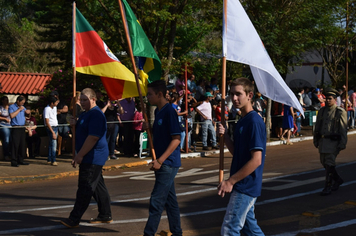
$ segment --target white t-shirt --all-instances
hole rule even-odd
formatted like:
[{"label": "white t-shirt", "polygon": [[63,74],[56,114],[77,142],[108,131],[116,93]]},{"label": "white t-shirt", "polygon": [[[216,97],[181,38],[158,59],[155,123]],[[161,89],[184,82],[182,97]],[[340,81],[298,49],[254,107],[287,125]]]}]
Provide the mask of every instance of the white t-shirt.
[{"label": "white t-shirt", "polygon": [[[207,120],[212,120],[212,108],[210,102],[208,102],[204,101],[202,104],[197,107],[198,110],[202,112],[203,115],[207,117]],[[203,121],[204,121],[203,117],[202,120]]]},{"label": "white t-shirt", "polygon": [[57,108],[55,105],[52,109],[49,105],[44,109],[43,115],[44,113],[43,118],[44,116],[44,122],[46,125],[46,121],[45,119],[48,118],[49,120],[50,127],[51,126],[58,126],[57,113]]}]

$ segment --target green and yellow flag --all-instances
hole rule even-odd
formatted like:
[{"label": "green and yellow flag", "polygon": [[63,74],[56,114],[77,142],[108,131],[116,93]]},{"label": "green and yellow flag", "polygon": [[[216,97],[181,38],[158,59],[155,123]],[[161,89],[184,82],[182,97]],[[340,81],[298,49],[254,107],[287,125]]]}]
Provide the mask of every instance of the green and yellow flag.
[{"label": "green and yellow flag", "polygon": [[148,78],[148,82],[150,82],[161,79],[161,62],[149,40],[141,26],[132,10],[126,0],[122,0],[124,6],[125,12],[126,23],[129,29],[129,33],[131,41],[132,49],[134,57],[139,57],[138,65],[140,77],[143,81]]}]

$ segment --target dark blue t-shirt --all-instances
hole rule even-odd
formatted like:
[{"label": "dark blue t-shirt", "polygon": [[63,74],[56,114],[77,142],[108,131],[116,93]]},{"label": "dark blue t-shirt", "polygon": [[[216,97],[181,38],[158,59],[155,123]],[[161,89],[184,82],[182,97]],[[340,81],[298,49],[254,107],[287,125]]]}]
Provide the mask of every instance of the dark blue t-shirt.
[{"label": "dark blue t-shirt", "polygon": [[244,166],[251,158],[251,150],[262,150],[262,162],[260,166],[252,173],[248,176],[234,185],[234,190],[252,197],[256,197],[260,196],[261,192],[262,184],[262,176],[265,158],[266,146],[266,128],[264,123],[260,116],[254,111],[251,111],[237,122],[234,132],[234,151],[233,158],[230,171],[230,176],[234,174]]},{"label": "dark blue t-shirt", "polygon": [[[172,135],[180,135],[181,131],[179,125],[178,116],[174,108],[168,103],[159,110],[156,107],[155,114],[155,120],[153,126],[153,142],[156,155],[157,159],[165,152],[169,145],[172,140]],[[164,164],[173,167],[180,167],[181,165],[180,150],[180,146],[178,145],[171,155],[164,161]]]},{"label": "dark blue t-shirt", "polygon": [[86,112],[82,113],[79,118],[76,125],[76,133],[75,142],[76,152],[79,152],[83,145],[86,139],[90,135],[99,137],[99,139],[92,149],[83,157],[82,163],[101,165],[103,166],[108,158],[109,153],[108,146],[106,139],[106,132],[107,128],[105,116],[98,106],[95,107]]}]

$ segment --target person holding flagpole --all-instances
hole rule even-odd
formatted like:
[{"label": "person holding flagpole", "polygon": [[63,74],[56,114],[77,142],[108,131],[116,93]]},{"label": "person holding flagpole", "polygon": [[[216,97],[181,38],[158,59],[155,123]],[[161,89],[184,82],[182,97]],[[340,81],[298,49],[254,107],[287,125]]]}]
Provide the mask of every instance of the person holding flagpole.
[{"label": "person holding flagpole", "polygon": [[[182,236],[182,231],[180,221],[180,213],[176,195],[174,179],[181,165],[180,152],[180,146],[179,148],[181,131],[179,127],[178,117],[177,113],[165,98],[167,90],[165,80],[159,80],[148,84],[147,98],[150,104],[156,106],[155,114],[155,118],[153,126],[153,142],[155,149],[157,159],[150,162],[151,167],[150,169],[154,171],[155,177],[155,184],[151,194],[149,210],[149,216],[144,231],[144,236],[154,236],[157,230],[161,217],[162,213],[165,207],[167,213],[170,230],[173,236]],[[143,129],[147,130],[149,126],[147,122],[143,122]]]},{"label": "person holding flagpole", "polygon": [[221,235],[225,236],[229,235],[233,236],[238,235],[242,232],[246,235],[264,235],[257,223],[254,212],[254,207],[257,197],[261,195],[262,181],[262,176],[264,164],[266,148],[266,128],[264,123],[260,116],[253,110],[252,103],[254,86],[250,80],[246,78],[240,78],[233,81],[230,88],[230,94],[233,104],[236,108],[240,109],[242,118],[237,123],[233,135],[233,142],[228,134],[227,128],[219,123],[219,134],[223,135],[226,145],[233,157],[230,172],[230,177],[219,184],[218,189],[218,194],[223,198],[227,193],[231,193],[230,199],[223,222],[221,230]]}]

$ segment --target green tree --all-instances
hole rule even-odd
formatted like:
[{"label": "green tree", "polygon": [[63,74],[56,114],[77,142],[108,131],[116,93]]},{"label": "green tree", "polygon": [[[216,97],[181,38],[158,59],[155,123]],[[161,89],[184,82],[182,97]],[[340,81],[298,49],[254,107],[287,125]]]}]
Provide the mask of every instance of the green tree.
[{"label": "green tree", "polygon": [[347,40],[349,45],[348,49],[349,53],[348,59],[349,65],[349,77],[354,78],[349,80],[350,88],[356,85],[355,81],[356,72],[353,68],[354,63],[353,57],[353,49],[355,45],[356,33],[355,35],[356,13],[355,1],[346,1],[338,7],[333,15],[335,24],[329,28],[329,34],[323,38],[323,46],[320,50],[320,54],[323,59],[323,65],[326,69],[330,76],[333,87],[342,87],[345,83],[346,74]]},{"label": "green tree", "polygon": [[31,11],[26,11],[26,1],[8,1],[0,0],[1,11],[0,12],[0,31],[1,35],[5,35],[7,36],[0,39],[0,70],[24,72],[43,72],[50,73],[53,71],[47,66],[52,60],[48,54],[39,53],[38,49],[48,47],[49,43],[42,43],[37,41],[35,31],[41,28],[32,21]]},{"label": "green tree", "polygon": [[252,0],[245,0],[243,3],[249,16],[261,38],[269,54],[277,69],[284,78],[288,71],[288,66],[297,59],[300,58],[301,54],[309,50],[320,48],[323,44],[323,38],[330,33],[329,28],[335,24],[333,15],[338,6],[344,2],[344,0],[274,0],[270,1],[264,0],[260,1]]}]

